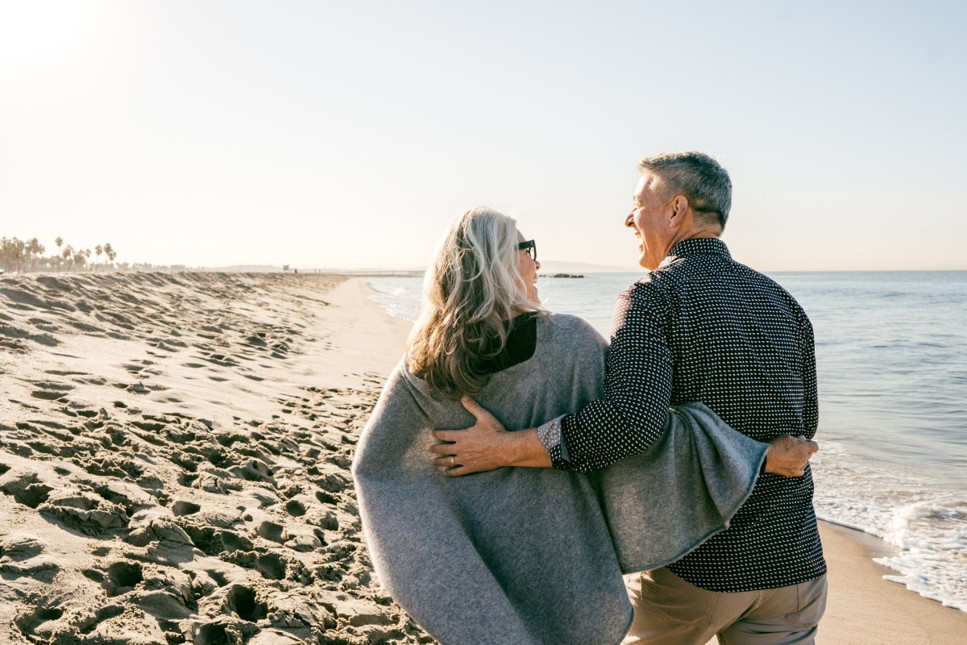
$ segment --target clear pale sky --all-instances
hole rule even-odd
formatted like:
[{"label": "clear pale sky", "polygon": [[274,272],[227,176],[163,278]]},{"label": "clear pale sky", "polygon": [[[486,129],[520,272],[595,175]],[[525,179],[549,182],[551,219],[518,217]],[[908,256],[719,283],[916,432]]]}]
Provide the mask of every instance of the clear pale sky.
[{"label": "clear pale sky", "polygon": [[967,269],[967,125],[967,4],[958,1],[670,2],[246,1],[0,0],[0,236],[38,239],[52,252],[56,235],[78,248],[110,241],[123,261],[206,266],[261,264],[314,268],[422,268],[449,221],[466,209],[483,203],[514,215],[524,235],[537,239],[541,258],[635,268],[637,244],[622,224],[637,180],[636,159],[667,150],[698,149],[718,158],[733,176],[735,205],[724,238],[736,258],[763,270]]}]

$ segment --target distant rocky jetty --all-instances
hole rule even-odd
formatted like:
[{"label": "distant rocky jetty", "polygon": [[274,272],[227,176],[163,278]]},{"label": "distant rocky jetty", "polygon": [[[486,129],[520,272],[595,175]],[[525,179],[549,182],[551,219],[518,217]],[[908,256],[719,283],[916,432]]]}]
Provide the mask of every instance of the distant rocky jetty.
[{"label": "distant rocky jetty", "polygon": [[542,274],[541,277],[558,278],[585,278],[586,276],[581,274],[559,273],[554,274]]}]

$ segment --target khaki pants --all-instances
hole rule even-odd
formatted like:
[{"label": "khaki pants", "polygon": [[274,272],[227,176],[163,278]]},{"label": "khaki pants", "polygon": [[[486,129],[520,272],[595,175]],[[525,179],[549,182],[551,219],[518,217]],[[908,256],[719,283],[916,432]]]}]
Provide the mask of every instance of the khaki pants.
[{"label": "khaki pants", "polygon": [[644,643],[648,645],[704,645],[716,634],[721,645],[812,645],[815,640],[817,625],[825,610],[827,586],[826,575],[797,585],[751,592],[725,593],[708,591],[690,584],[664,568],[625,576],[628,593],[635,610],[634,622],[623,643]]}]

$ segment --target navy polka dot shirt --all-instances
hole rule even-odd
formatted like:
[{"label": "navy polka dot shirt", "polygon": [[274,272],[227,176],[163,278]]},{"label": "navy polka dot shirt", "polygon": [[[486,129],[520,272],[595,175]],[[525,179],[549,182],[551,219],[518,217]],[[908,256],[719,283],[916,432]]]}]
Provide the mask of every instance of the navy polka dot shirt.
[{"label": "navy polka dot shirt", "polygon": [[[648,448],[662,433],[668,406],[702,400],[736,430],[763,442],[784,434],[814,436],[818,421],[813,329],[805,313],[791,295],[766,276],[732,260],[724,243],[717,239],[692,239],[679,242],[658,267],[622,293],[616,304],[603,398],[560,420],[561,443],[549,451],[555,467],[567,470],[591,471]],[[826,571],[812,503],[813,483],[809,467],[801,478],[762,474],[750,498],[733,518],[730,526],[668,568],[690,583],[711,591],[739,592],[792,585],[818,577]]]}]

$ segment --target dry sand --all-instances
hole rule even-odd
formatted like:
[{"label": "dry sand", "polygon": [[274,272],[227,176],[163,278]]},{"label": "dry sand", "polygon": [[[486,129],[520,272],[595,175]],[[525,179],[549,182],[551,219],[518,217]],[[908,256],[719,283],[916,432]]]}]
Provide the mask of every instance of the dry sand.
[{"label": "dry sand", "polygon": [[116,274],[3,276],[0,281],[0,520],[0,643],[196,644],[375,643],[426,642],[430,641],[378,587],[362,542],[349,469],[353,447],[386,375],[398,359],[408,325],[389,318],[366,298],[364,281],[317,275]]},{"label": "dry sand", "polygon": [[[0,643],[156,644],[419,643],[433,642],[379,589],[363,544],[348,470],[355,442],[385,378],[400,356],[409,324],[391,318],[369,300],[364,280],[322,275],[171,274],[2,276],[0,289]],[[886,570],[872,562],[869,549],[886,547],[840,527],[822,526],[830,570],[830,606],[819,637],[820,644],[967,643],[967,615],[924,599],[881,577]]]}]

